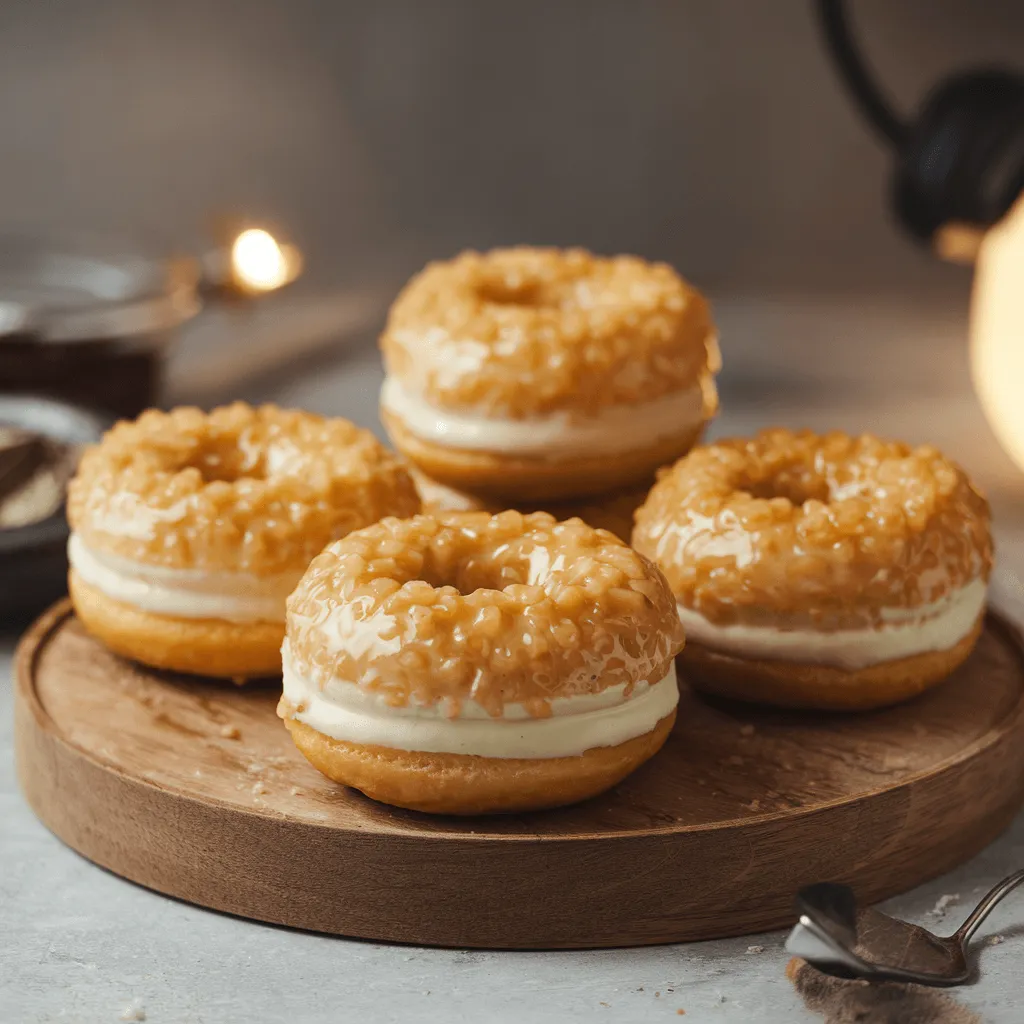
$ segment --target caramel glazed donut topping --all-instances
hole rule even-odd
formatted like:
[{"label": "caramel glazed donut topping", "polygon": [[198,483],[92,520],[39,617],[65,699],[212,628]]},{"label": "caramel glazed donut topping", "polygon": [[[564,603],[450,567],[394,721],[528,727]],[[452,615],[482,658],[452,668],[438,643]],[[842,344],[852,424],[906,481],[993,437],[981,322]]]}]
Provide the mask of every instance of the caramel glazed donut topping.
[{"label": "caramel glazed donut topping", "polygon": [[495,516],[474,512],[384,520],[331,545],[313,561],[288,603],[286,654],[297,672],[320,688],[333,681],[351,682],[382,696],[390,706],[442,704],[449,717],[459,716],[460,702],[470,699],[498,718],[507,704],[522,704],[532,717],[548,717],[552,698],[597,693],[611,686],[624,686],[626,697],[638,682],[663,680],[684,640],[673,596],[659,570],[608,532],[590,528],[578,519],[559,523],[549,514],[507,511]]},{"label": "caramel glazed donut topping", "polygon": [[720,364],[714,328],[706,299],[666,264],[652,264],[633,256],[597,257],[585,251],[521,247],[484,253],[466,252],[451,261],[431,263],[408,283],[392,306],[381,343],[387,371],[411,393],[439,409],[524,421],[567,412],[591,418],[607,407],[644,403],[698,386],[704,394],[704,419],[712,416],[718,403],[712,379]]},{"label": "caramel glazed donut topping", "polygon": [[250,573],[260,576],[300,572],[326,543],[388,515],[414,515],[421,507],[412,481],[399,460],[369,433],[342,419],[331,419],[268,405],[255,409],[240,402],[205,413],[195,408],[145,412],[134,422],[119,422],[98,445],[87,450],[69,490],[68,515],[72,528],[91,550],[170,569],[203,569]]},{"label": "caramel glazed donut topping", "polygon": [[816,628],[830,630],[882,626],[884,609],[914,609],[937,602],[973,581],[988,579],[992,562],[989,507],[961,469],[928,445],[916,448],[866,435],[855,438],[837,432],[824,435],[775,429],[749,439],[726,440],[695,450],[663,473],[636,517],[633,545],[662,567],[682,608],[692,609],[712,623]]}]

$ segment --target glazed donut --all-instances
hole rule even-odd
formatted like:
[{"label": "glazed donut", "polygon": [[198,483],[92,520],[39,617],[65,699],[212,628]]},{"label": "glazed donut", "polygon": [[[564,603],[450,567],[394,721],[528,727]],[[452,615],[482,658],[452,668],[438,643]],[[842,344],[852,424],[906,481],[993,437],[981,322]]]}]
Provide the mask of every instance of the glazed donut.
[{"label": "glazed donut", "polygon": [[420,811],[457,814],[521,811],[576,802],[611,787],[661,748],[674,722],[678,697],[673,660],[684,638],[667,581],[653,565],[609,534],[575,520],[559,523],[549,514],[507,511],[495,516],[480,511],[384,520],[328,546],[312,563],[288,602],[287,635],[283,650],[283,696],[278,710],[300,751],[320,772],[377,800]]},{"label": "glazed donut", "polygon": [[833,433],[822,436],[773,428],[749,440],[729,440],[696,449],[663,474],[638,513],[632,544],[662,567],[675,594],[689,642],[681,658],[688,679],[697,687],[728,696],[782,706],[828,709],[872,708],[905,700],[946,678],[970,653],[982,627],[992,555],[988,506],[962,470],[932,448]]},{"label": "glazed donut", "polygon": [[627,256],[600,258],[581,250],[523,248],[465,253],[451,261],[430,264],[406,286],[393,305],[381,341],[387,374],[381,393],[381,417],[395,445],[428,476],[448,486],[508,502],[561,500],[637,486],[693,445],[718,406],[713,377],[719,367],[717,342],[707,301],[670,267]]},{"label": "glazed donut", "polygon": [[279,672],[286,599],[314,555],[328,542],[390,514],[413,515],[420,507],[411,479],[399,461],[368,433],[347,421],[266,406],[255,409],[238,402],[206,414],[194,408],[144,412],[135,422],[120,422],[85,454],[69,490],[69,588],[77,615],[87,629],[117,653],[158,668],[241,680]]},{"label": "glazed donut", "polygon": [[573,501],[557,502],[516,502],[511,505],[457,490],[432,479],[410,464],[409,469],[425,511],[429,513],[442,513],[452,511],[482,510],[496,513],[510,507],[523,513],[547,511],[560,521],[579,517],[589,526],[608,531],[629,544],[633,528],[635,511],[645,501],[652,479],[647,486],[632,488]]}]

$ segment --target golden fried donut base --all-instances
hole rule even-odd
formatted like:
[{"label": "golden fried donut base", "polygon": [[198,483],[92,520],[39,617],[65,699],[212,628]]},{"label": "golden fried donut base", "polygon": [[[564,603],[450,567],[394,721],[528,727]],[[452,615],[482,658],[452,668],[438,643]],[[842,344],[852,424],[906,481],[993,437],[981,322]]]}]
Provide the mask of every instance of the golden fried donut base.
[{"label": "golden fried donut base", "polygon": [[278,709],[298,749],[316,769],[332,780],[359,790],[376,801],[421,812],[458,815],[523,812],[572,804],[608,790],[657,753],[669,736],[676,717],[675,709],[647,733],[615,746],[591,748],[578,756],[541,759],[505,759],[468,755],[404,751],[380,746],[356,744],[333,739],[292,718],[285,707]]},{"label": "golden fried donut base", "polygon": [[428,476],[449,487],[478,494],[490,502],[513,504],[581,499],[640,485],[650,480],[657,469],[688,451],[700,440],[705,425],[689,427],[678,435],[662,439],[643,449],[621,454],[543,458],[443,447],[413,435],[393,413],[382,409],[381,418],[392,441],[405,457]]},{"label": "golden fried donut base", "polygon": [[432,263],[409,281],[392,306],[380,343],[388,371],[435,406],[525,418],[569,410],[592,414],[602,407],[639,402],[696,385],[704,374],[717,372],[719,359],[709,307],[704,297],[668,266],[630,256],[598,257],[584,251],[521,247],[484,253],[466,252],[449,261]]},{"label": "golden fried donut base", "polygon": [[239,683],[251,678],[278,675],[281,670],[280,649],[284,634],[284,623],[236,623],[212,619],[185,619],[159,615],[119,602],[87,584],[72,570],[69,575],[69,590],[76,615],[88,631],[116,654],[156,668],[190,674],[231,679]]},{"label": "golden fried donut base", "polygon": [[300,571],[327,542],[388,515],[413,515],[420,509],[415,489],[400,460],[368,432],[347,421],[267,405],[255,409],[241,402],[205,413],[194,408],[144,412],[136,421],[117,423],[98,444],[87,450],[69,490],[68,515],[72,527],[92,549],[136,561],[174,568],[204,568],[266,575]]},{"label": "golden fried donut base", "polygon": [[833,711],[861,711],[893,705],[914,697],[948,678],[969,656],[981,634],[984,618],[983,614],[967,637],[948,650],[923,653],[880,663],[856,670],[845,670],[833,666],[797,662],[739,658],[690,641],[678,659],[681,674],[697,689],[720,696],[761,704],[788,708]]},{"label": "golden fried donut base", "polygon": [[475,701],[492,714],[501,715],[507,703],[522,703],[537,717],[550,713],[549,700],[663,678],[684,640],[674,599],[662,575],[651,563],[611,535],[576,520],[560,523],[545,512],[523,515],[510,509],[495,516],[477,511],[384,520],[328,546],[312,563],[289,599],[287,632],[290,653],[297,671],[320,687],[336,679],[378,692],[393,704]]},{"label": "golden fried donut base", "polygon": [[680,603],[714,623],[842,629],[880,625],[882,608],[916,608],[940,600],[972,580],[989,575],[992,556],[989,507],[962,469],[928,445],[917,448],[864,435],[854,438],[838,432],[822,435],[776,428],[747,439],[728,440],[697,448],[662,474],[637,513],[632,545],[659,563]]},{"label": "golden fried donut base", "polygon": [[633,530],[633,519],[636,509],[644,502],[653,478],[642,487],[604,493],[574,502],[545,502],[540,508],[534,503],[513,502],[510,506],[493,499],[489,501],[482,496],[450,488],[429,477],[414,467],[409,468],[426,513],[431,514],[458,511],[481,510],[495,513],[511,507],[525,514],[534,511],[547,511],[559,521],[577,517],[594,528],[607,530],[628,544]]}]

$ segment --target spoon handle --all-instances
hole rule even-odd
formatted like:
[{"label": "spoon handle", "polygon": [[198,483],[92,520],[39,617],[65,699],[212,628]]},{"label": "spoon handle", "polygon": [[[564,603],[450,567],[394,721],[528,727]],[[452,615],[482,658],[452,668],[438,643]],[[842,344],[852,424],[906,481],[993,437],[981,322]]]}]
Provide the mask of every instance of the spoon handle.
[{"label": "spoon handle", "polygon": [[960,927],[953,937],[963,944],[969,942],[971,938],[984,920],[1001,900],[1024,881],[1024,869],[1007,877],[992,888],[981,901]]}]

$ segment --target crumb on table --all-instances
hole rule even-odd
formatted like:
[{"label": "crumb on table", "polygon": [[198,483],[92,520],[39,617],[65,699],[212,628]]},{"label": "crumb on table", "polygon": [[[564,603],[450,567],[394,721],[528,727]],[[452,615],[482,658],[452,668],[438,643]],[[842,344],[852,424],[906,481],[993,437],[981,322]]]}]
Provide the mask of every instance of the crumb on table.
[{"label": "crumb on table", "polygon": [[945,916],[949,907],[957,904],[960,900],[960,894],[943,894],[936,902],[929,915],[940,919]]},{"label": "crumb on table", "polygon": [[119,1016],[120,1021],[133,1022],[142,1022],[146,1020],[146,1014],[140,999],[132,999]]}]

